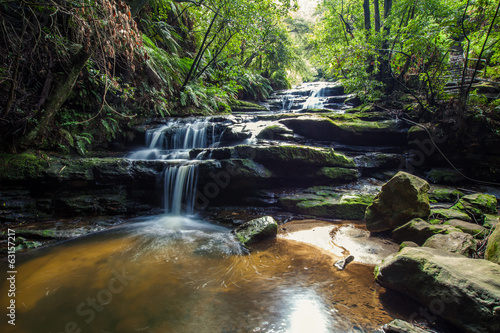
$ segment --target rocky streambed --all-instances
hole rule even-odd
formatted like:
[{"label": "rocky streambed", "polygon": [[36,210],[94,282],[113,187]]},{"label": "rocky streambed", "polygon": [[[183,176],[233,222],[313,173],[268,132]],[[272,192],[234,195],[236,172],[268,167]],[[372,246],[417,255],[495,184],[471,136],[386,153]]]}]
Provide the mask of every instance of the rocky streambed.
[{"label": "rocky streambed", "polygon": [[[328,259],[314,270],[316,277],[343,276],[349,281],[365,281],[377,300],[370,304],[368,294],[338,297],[324,296],[338,306],[322,308],[318,312],[357,308],[364,309],[344,326],[336,326],[328,319],[325,325],[343,332],[374,331],[395,317],[412,323],[397,320],[383,329],[387,332],[438,330],[445,332],[499,332],[499,235],[496,194],[500,194],[494,186],[485,187],[465,182],[430,145],[420,128],[398,118],[396,114],[372,107],[361,107],[354,96],[345,95],[337,84],[309,85],[290,91],[278,92],[262,107],[243,102],[236,108],[241,112],[228,116],[153,121],[132,131],[137,138],[127,145],[131,151],[124,157],[76,158],[50,156],[37,152],[2,156],[0,163],[0,220],[5,227],[17,230],[19,250],[108,229],[112,230],[137,223],[134,217],[156,216],[166,211],[231,229],[242,243],[260,233],[258,219],[269,215],[273,226],[247,245],[247,251],[258,253],[263,246],[283,257],[291,244],[306,244],[313,263],[321,252]],[[490,175],[494,166],[478,161],[472,153],[463,153],[457,164],[461,172],[473,176]],[[204,226],[181,219],[166,228],[182,234]],[[149,325],[144,315],[137,323],[119,324],[135,328],[153,327],[156,332],[173,323]],[[280,331],[278,323],[265,327],[251,320],[246,328]],[[195,242],[206,242],[220,251],[219,241],[204,235]],[[386,298],[380,299],[379,291],[387,289],[395,304]],[[239,237],[237,230],[251,230],[250,236]],[[370,306],[380,310],[379,314],[371,313]],[[283,266],[279,259],[270,265]],[[497,158],[493,151],[486,159]],[[363,325],[355,325],[352,321],[361,320]],[[121,310],[112,314],[120,319]],[[294,325],[283,325],[285,331]],[[451,155],[461,154],[454,149]]]}]

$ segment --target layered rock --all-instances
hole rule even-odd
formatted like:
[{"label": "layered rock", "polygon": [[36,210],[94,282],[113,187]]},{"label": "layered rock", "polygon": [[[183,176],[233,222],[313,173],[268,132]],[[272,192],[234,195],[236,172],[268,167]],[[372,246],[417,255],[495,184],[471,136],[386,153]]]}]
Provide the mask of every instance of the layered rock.
[{"label": "layered rock", "polygon": [[380,192],[375,198],[373,202],[366,210],[366,225],[368,230],[372,232],[377,232],[391,230],[398,227],[415,218],[419,218],[426,219],[430,213],[430,208],[428,195],[429,185],[426,181],[422,179],[405,172],[399,172],[393,178],[383,185]]},{"label": "layered rock", "polygon": [[385,287],[399,291],[415,299],[429,308],[416,313],[415,316],[424,315],[431,321],[439,316],[449,321],[466,332],[492,333],[500,331],[500,266],[486,260],[474,259],[432,248],[420,248],[406,247],[397,254],[389,257],[375,271],[376,281]]},{"label": "layered rock", "polygon": [[320,188],[316,190],[309,190],[308,193],[298,193],[284,196],[279,199],[280,204],[287,210],[295,213],[320,217],[325,217],[333,219],[348,219],[352,220],[363,219],[366,208],[373,200],[373,196],[366,194],[344,193]]}]

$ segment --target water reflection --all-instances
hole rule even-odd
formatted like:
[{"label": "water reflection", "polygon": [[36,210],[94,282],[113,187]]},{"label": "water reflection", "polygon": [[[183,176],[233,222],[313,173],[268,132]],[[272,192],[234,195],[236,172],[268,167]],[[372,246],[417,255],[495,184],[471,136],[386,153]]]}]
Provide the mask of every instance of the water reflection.
[{"label": "water reflection", "polygon": [[[337,272],[332,266],[333,258],[313,247],[289,240],[279,239],[263,243],[247,255],[226,229],[187,218],[157,217],[39,250],[23,258],[19,257],[17,288],[17,324],[15,328],[2,321],[0,327],[1,332],[139,332],[346,332],[356,325],[368,330],[392,320],[379,301],[380,288],[373,283],[372,268],[352,263],[348,272]],[[3,298],[7,293],[7,285],[3,283],[0,290]]]}]

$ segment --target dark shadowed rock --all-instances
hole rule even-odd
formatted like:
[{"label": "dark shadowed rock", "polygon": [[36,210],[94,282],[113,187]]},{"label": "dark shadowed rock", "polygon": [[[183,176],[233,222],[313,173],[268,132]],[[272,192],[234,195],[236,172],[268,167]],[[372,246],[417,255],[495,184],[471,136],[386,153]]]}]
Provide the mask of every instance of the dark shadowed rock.
[{"label": "dark shadowed rock", "polygon": [[420,218],[425,219],[429,216],[430,208],[428,195],[429,185],[426,181],[422,179],[405,172],[398,172],[393,178],[383,185],[381,191],[375,198],[372,205],[369,206],[366,211],[366,225],[368,230],[372,232],[378,232],[390,230],[398,227],[415,218]]}]

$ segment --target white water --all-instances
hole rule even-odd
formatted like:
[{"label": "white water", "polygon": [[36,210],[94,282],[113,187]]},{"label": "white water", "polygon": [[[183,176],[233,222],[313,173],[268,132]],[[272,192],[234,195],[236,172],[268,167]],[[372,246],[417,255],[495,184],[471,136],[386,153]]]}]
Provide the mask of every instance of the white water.
[{"label": "white water", "polygon": [[147,130],[145,136],[146,148],[129,154],[127,158],[135,160],[157,160],[172,161],[172,164],[167,165],[162,175],[163,195],[163,208],[166,214],[177,216],[185,214],[189,215],[193,214],[197,181],[197,174],[198,164],[194,161],[190,161],[189,151],[196,148],[207,148],[211,145],[217,145],[220,137],[216,132],[216,124],[208,118],[187,119],[171,120],[166,124],[157,128]]},{"label": "white water", "polygon": [[189,163],[191,164],[175,165],[168,166],[165,170],[163,175],[164,193],[164,208],[166,213],[178,216],[182,214],[194,214],[194,208],[197,178],[197,163]]},{"label": "white water", "polygon": [[325,99],[324,92],[324,88],[320,86],[312,90],[310,95],[306,101],[303,106],[303,109],[319,109],[324,108],[324,103]]}]

